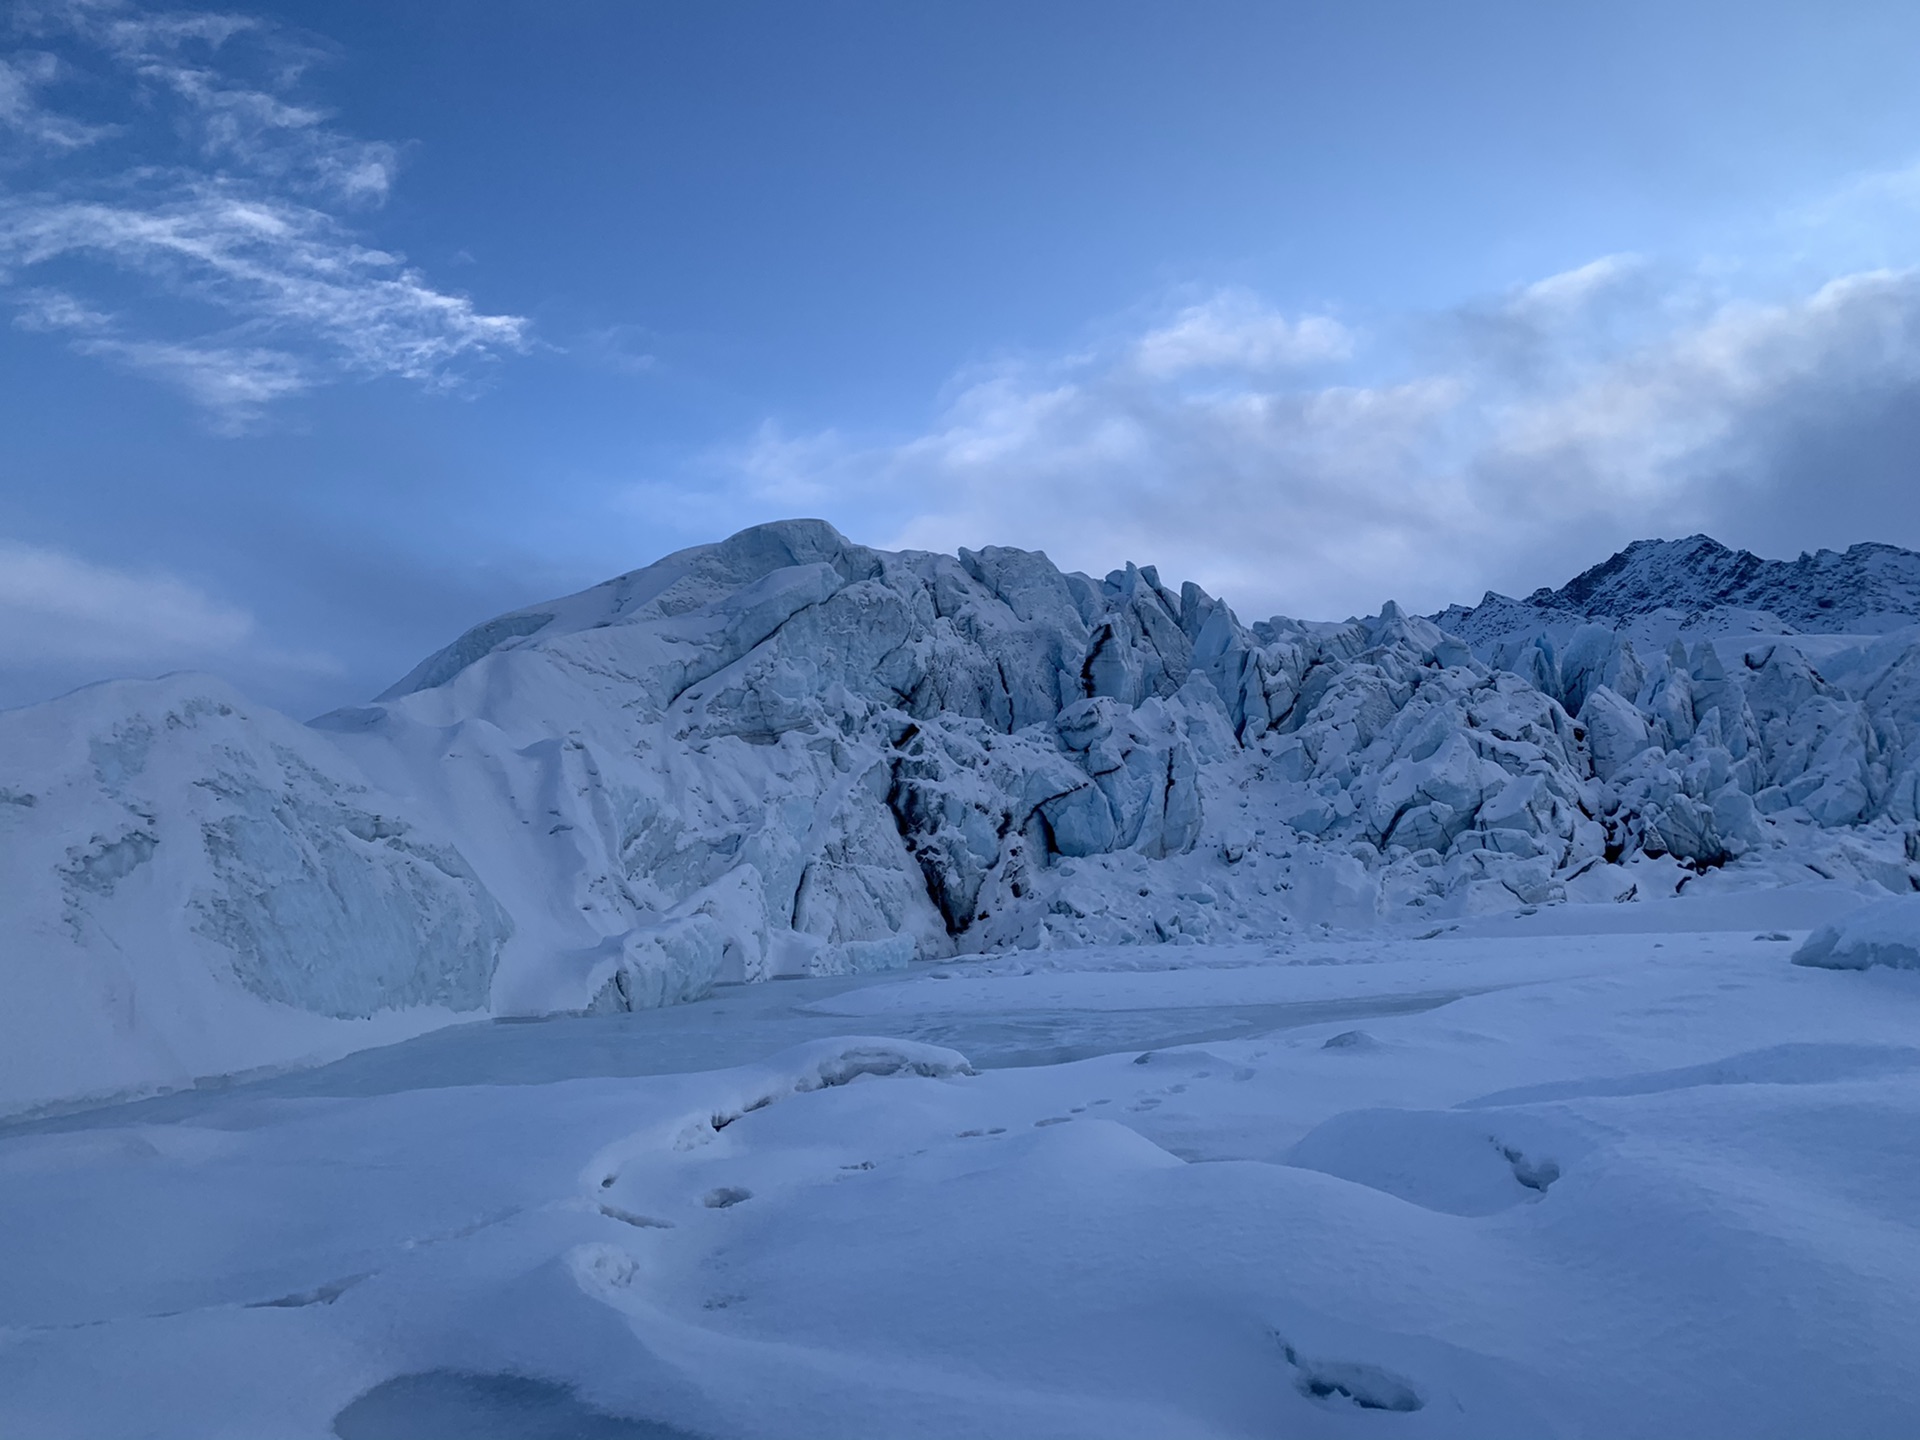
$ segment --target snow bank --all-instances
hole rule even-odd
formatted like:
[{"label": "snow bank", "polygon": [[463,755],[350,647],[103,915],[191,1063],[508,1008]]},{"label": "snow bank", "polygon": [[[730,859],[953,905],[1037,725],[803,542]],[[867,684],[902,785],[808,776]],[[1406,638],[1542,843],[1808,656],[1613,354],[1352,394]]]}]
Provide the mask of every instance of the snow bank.
[{"label": "snow bank", "polygon": [[1832,969],[1862,969],[1877,966],[1920,970],[1920,895],[1909,895],[1870,904],[1836,922],[1817,929],[1793,954],[1793,964]]}]

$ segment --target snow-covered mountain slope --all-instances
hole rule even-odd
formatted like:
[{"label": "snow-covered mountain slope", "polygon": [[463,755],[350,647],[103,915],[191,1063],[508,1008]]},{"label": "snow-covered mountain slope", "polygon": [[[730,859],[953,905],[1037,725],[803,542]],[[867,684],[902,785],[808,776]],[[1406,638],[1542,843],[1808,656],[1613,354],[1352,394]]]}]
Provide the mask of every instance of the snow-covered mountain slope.
[{"label": "snow-covered mountain slope", "polygon": [[1885,544],[1859,543],[1842,552],[1821,549],[1790,562],[1766,560],[1744,550],[1733,550],[1701,534],[1677,541],[1645,540],[1635,543],[1556,590],[1542,588],[1521,602],[1489,592],[1478,607],[1454,606],[1433,617],[1438,624],[1476,644],[1508,634],[1531,614],[1534,625],[1599,620],[1615,624],[1658,614],[1694,618],[1690,628],[1748,620],[1762,627],[1820,634],[1870,634],[1911,627],[1920,616],[1920,553]]},{"label": "snow-covered mountain slope", "polygon": [[[1920,629],[1848,635],[1803,636],[1671,611],[1600,623],[1556,600],[1450,613],[1462,635],[1389,605],[1366,621],[1244,623],[1202,591],[1130,565],[1098,582],[1016,549],[892,554],[855,545],[819,521],[758,527],[468,632],[377,700],[300,727],[191,676],[103,687],[0,719],[0,858],[9,880],[8,1028],[60,1037],[0,1059],[0,1104],[14,1107],[344,1049],[369,1023],[419,1027],[464,1014],[639,1008],[700,994],[718,981],[896,968],[918,959],[1005,947],[1270,938],[1319,924],[1438,923],[1485,910],[1723,889],[1819,875],[1901,892],[1920,874]],[[1720,548],[1639,546],[1573,598],[1722,589]],[[1893,604],[1903,553],[1859,546],[1842,559],[1883,578],[1872,605]]]},{"label": "snow-covered mountain slope", "polygon": [[202,676],[90,686],[53,703],[0,714],[0,984],[0,1099],[14,1104],[161,1084],[379,1044],[486,1009],[497,955],[513,925],[446,837],[371,788],[328,740]]}]

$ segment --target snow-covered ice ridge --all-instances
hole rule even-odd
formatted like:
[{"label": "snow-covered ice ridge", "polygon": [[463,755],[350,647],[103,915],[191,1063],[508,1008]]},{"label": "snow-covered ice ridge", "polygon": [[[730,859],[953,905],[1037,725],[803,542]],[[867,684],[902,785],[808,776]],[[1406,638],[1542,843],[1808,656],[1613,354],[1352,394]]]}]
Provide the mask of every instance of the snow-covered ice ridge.
[{"label": "snow-covered ice ridge", "polygon": [[901,968],[912,960],[1015,947],[1266,939],[1324,925],[1437,924],[1493,910],[1772,885],[1817,874],[1885,894],[1920,886],[1920,555],[1879,545],[1771,563],[1704,541],[1642,542],[1558,591],[1420,618],[1389,604],[1367,620],[1242,624],[1222,602],[1134,565],[1095,581],[1023,550],[885,553],[854,544],[817,520],[758,527],[469,631],[371,704],[299,725],[200,675],[113,683],[0,716],[0,925],[7,939],[0,1024],[0,1108],[15,1109],[337,1054],[473,1015],[644,1008],[702,994],[717,982]]}]

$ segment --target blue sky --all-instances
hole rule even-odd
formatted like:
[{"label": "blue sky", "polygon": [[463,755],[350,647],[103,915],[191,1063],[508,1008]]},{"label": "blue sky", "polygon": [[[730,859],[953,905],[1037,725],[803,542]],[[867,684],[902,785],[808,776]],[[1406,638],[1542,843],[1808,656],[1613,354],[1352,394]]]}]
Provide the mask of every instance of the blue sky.
[{"label": "blue sky", "polygon": [[740,4],[335,0],[206,10],[27,0],[8,9],[0,105],[0,705],[112,675],[205,667],[300,715],[369,695],[468,624],[771,517],[816,513],[874,545],[1031,545],[1096,574],[1131,558],[1225,593],[1242,613],[1329,616],[1554,585],[1633,538],[1698,530],[1775,555],[1866,539],[1920,543],[1920,9],[1909,4]]}]

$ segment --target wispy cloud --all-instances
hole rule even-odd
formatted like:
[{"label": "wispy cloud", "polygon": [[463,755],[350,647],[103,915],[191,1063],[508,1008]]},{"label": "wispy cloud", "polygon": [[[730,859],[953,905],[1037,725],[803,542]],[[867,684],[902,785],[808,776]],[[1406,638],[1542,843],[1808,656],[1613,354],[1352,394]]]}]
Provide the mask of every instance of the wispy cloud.
[{"label": "wispy cloud", "polygon": [[[35,54],[14,58],[0,77],[0,119],[38,142],[51,175],[0,196],[0,286],[10,290],[28,328],[67,332],[74,348],[151,374],[184,390],[225,428],[245,427],[273,400],[340,378],[392,376],[435,387],[453,382],[464,364],[524,347],[528,323],[518,316],[485,314],[468,298],[436,287],[400,256],[365,242],[348,216],[384,202],[397,169],[398,149],[341,132],[330,113],[297,93],[321,52],[255,17],[196,11],[146,11],[122,0],[74,0],[24,9],[19,24],[38,43],[63,45],[143,97],[157,114],[133,128],[93,124],[50,107],[62,62]],[[38,276],[58,271],[67,287],[114,295],[48,308]],[[112,148],[117,164],[71,173],[56,163],[67,151]],[[181,318],[182,300],[203,323]]]},{"label": "wispy cloud", "polygon": [[123,333],[117,319],[62,291],[43,289],[23,292],[17,300],[16,328],[31,331],[65,333],[77,352],[102,357],[166,380],[205,408],[219,429],[240,428],[266,404],[309,387],[310,379],[295,356],[272,348],[130,338]]},{"label": "wispy cloud", "polygon": [[25,52],[0,59],[0,127],[11,133],[17,143],[56,153],[79,149],[111,134],[113,127],[87,124],[49,110],[43,102],[42,91],[56,80],[61,70],[57,59],[48,53]]},{"label": "wispy cloud", "polygon": [[661,361],[654,350],[658,337],[643,327],[630,324],[616,324],[587,331],[568,347],[590,364],[617,374],[636,377],[653,375],[658,369]]}]

